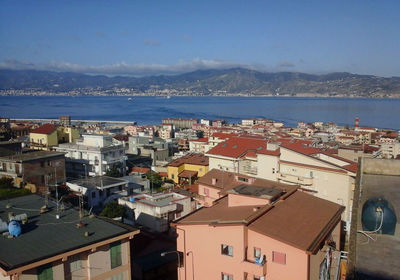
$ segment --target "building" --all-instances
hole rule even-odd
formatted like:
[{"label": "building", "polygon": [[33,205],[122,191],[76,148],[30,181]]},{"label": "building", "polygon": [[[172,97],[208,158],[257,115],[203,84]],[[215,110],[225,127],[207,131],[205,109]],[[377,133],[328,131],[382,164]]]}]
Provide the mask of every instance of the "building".
[{"label": "building", "polygon": [[101,209],[105,205],[110,202],[117,199],[122,196],[126,196],[132,194],[134,188],[129,188],[128,181],[123,179],[110,177],[106,176],[96,176],[94,177],[87,177],[87,178],[70,181],[66,183],[69,188],[73,191],[84,196],[86,205],[89,208],[93,207],[99,209]]},{"label": "building", "polygon": [[190,213],[194,208],[190,197],[180,194],[172,192],[173,193],[147,194],[142,194],[119,198],[118,203],[125,206],[131,210],[131,218],[135,224],[144,226],[156,232],[165,232],[169,230],[169,224],[174,220]]},{"label": "building", "polygon": [[207,157],[201,154],[189,154],[179,158],[169,163],[167,167],[168,179],[172,180],[178,184],[187,184],[191,185],[193,183],[199,178],[203,176],[208,172],[209,168],[209,161]]},{"label": "building", "polygon": [[292,191],[299,187],[293,185],[285,184],[263,179],[252,177],[241,174],[225,171],[217,169],[212,169],[206,174],[198,180],[198,194],[197,198],[199,203],[204,206],[208,207],[212,206],[213,202],[221,198],[227,194],[227,191],[237,186],[245,184],[254,187],[263,187],[267,186],[269,187],[276,188],[287,191]]},{"label": "building", "polygon": [[346,279],[381,279],[385,280],[394,279],[400,279],[400,264],[399,260],[400,252],[400,227],[399,223],[400,211],[399,207],[400,203],[400,161],[391,159],[375,159],[361,158],[360,172],[357,177],[357,182],[355,190],[353,209],[353,214],[349,246],[348,265],[348,274]]},{"label": "building", "polygon": [[193,140],[189,140],[189,151],[195,153],[200,153],[205,154],[210,148],[208,140],[208,138],[198,138],[200,139]]},{"label": "building", "polygon": [[162,120],[162,124],[171,124],[176,128],[178,129],[191,128],[193,124],[197,123],[198,121],[197,119],[193,119],[177,118],[165,118],[163,119]]},{"label": "building", "polygon": [[76,128],[72,127],[57,126],[53,124],[45,124],[31,131],[29,135],[30,142],[30,146],[32,149],[45,150],[50,150],[56,146],[60,143],[71,143],[80,137],[80,133]]},{"label": "building", "polygon": [[43,150],[50,150],[50,149],[58,144],[57,128],[56,125],[52,124],[45,124],[33,130],[32,130],[29,135],[30,142],[30,146],[32,149]]},{"label": "building", "polygon": [[0,116],[0,142],[5,141],[7,141],[12,138],[12,133],[10,125],[10,119],[8,118],[1,118]]},{"label": "building", "polygon": [[113,137],[110,135],[97,135],[83,134],[83,141],[76,141],[76,143],[69,143],[61,144],[57,147],[53,147],[56,151],[66,153],[66,168],[67,176],[74,178],[84,177],[85,175],[94,176],[101,176],[106,174],[107,170],[114,168],[118,169],[120,173],[124,174],[125,172],[126,161],[125,154],[125,147],[121,144],[117,144],[113,143]]},{"label": "building", "polygon": [[71,117],[67,115],[65,116],[59,116],[59,121],[60,125],[65,126],[71,126]]},{"label": "building", "polygon": [[46,200],[36,195],[29,195],[0,201],[0,217],[2,221],[9,222],[9,217],[13,217],[17,220],[23,218],[21,222],[22,235],[12,238],[0,237],[0,279],[8,280],[53,279],[59,280],[76,279],[120,279],[129,280],[132,276],[130,254],[131,250],[129,241],[140,231],[95,217],[84,216],[80,218],[79,212],[71,207],[61,206],[58,213],[56,202],[48,201],[46,211],[42,207],[46,204]]},{"label": "building", "polygon": [[[209,157],[210,169],[219,169],[231,172],[239,172],[239,162],[241,159],[241,157],[250,151],[254,152],[258,150],[265,150],[267,142],[265,138],[260,137],[242,136],[237,137],[231,137],[227,140],[218,144],[218,145],[208,151],[205,155]],[[216,136],[214,132],[213,137]]]},{"label": "building", "polygon": [[173,142],[166,141],[160,138],[153,138],[137,136],[132,136],[134,137],[129,137],[129,148],[127,153],[144,157],[150,157],[153,166],[157,164],[157,162],[165,162],[173,152]]},{"label": "building", "polygon": [[178,269],[180,279],[266,279],[270,280],[293,279],[324,279],[319,275],[326,275],[329,270],[333,274],[332,264],[333,258],[332,253],[340,247],[340,221],[343,207],[339,205],[296,190],[288,191],[268,186],[259,187],[243,184],[229,190],[227,195],[214,202],[213,206],[200,209],[174,223],[178,235],[177,248],[182,257],[181,265]]},{"label": "building", "polygon": [[10,177],[14,179],[14,184],[18,187],[28,187],[32,192],[41,191],[45,191],[45,186],[52,186],[65,182],[65,157],[63,153],[48,151],[37,151],[1,157],[0,158],[0,177]]},{"label": "building", "polygon": [[20,141],[3,141],[1,142],[0,143],[0,157],[7,156],[11,155],[18,154],[22,153],[22,142]]}]

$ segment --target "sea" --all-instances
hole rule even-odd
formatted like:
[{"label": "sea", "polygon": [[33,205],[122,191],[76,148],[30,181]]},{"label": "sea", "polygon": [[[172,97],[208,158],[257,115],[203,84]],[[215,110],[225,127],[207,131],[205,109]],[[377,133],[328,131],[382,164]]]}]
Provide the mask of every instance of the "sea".
[{"label": "sea", "polygon": [[151,124],[159,124],[163,118],[189,118],[217,120],[222,119],[232,123],[236,123],[245,118],[266,118],[276,121],[282,121],[287,126],[297,126],[298,121],[309,122],[332,122],[342,125],[354,126],[354,121],[357,116],[360,120],[360,126],[368,126],[400,130],[400,99],[372,99],[350,98],[310,98],[288,97],[196,97],[190,96],[165,98],[167,97],[87,96],[0,96],[0,117],[8,117],[14,119],[56,119],[62,115],[70,115],[73,120],[94,120],[133,121],[140,125]]}]

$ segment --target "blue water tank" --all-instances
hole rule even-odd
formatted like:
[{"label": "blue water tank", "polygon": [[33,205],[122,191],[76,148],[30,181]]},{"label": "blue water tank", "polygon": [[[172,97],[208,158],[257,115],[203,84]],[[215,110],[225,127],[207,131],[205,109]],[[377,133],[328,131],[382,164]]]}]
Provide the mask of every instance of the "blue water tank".
[{"label": "blue water tank", "polygon": [[129,200],[131,202],[135,202],[136,200],[136,198],[132,197],[130,197]]},{"label": "blue water tank", "polygon": [[[375,231],[378,233],[394,235],[397,221],[396,215],[393,207],[387,200],[382,197],[374,197],[369,199],[364,203],[362,211],[362,226],[364,231]],[[379,227],[383,223],[379,231],[376,231]]]},{"label": "blue water tank", "polygon": [[20,235],[22,230],[21,231],[21,227],[19,223],[20,222],[18,222],[14,220],[10,221],[10,222],[8,226],[8,228],[10,235],[16,237]]}]

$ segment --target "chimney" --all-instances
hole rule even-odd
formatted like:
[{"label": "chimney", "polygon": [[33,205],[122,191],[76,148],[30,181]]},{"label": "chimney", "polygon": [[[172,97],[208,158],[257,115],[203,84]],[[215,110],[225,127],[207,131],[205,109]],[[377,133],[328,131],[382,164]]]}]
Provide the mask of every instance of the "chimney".
[{"label": "chimney", "polygon": [[216,185],[217,181],[217,178],[212,178],[212,185]]},{"label": "chimney", "polygon": [[355,119],[355,127],[358,128],[359,126],[359,119],[357,116]]}]

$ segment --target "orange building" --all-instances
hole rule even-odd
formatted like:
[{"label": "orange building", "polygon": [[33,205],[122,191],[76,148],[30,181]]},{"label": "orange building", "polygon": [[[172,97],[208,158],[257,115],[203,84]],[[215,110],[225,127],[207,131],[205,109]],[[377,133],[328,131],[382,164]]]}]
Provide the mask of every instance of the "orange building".
[{"label": "orange building", "polygon": [[332,268],[331,264],[333,260],[332,253],[340,249],[340,220],[344,207],[302,192],[296,189],[282,189],[271,185],[257,186],[244,183],[227,191],[227,195],[215,201],[213,206],[203,208],[179,220],[174,225],[178,233],[177,249],[182,258],[178,271],[179,279],[221,279],[225,280],[244,279],[293,280],[320,279],[320,275],[327,275]]}]

